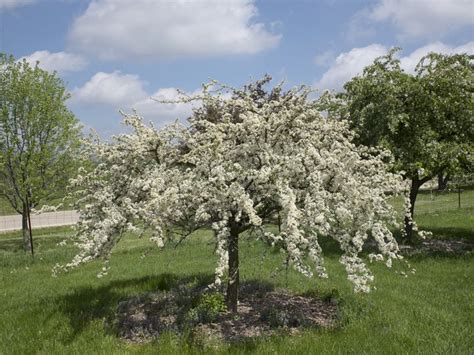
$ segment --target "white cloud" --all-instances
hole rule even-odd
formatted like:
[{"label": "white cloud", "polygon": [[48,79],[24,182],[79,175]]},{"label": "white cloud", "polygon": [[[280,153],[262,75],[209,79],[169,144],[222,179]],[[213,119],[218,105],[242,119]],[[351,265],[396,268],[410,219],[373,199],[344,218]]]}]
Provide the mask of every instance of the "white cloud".
[{"label": "white cloud", "polygon": [[253,20],[259,15],[253,0],[249,0],[163,1],[137,0],[133,1],[121,0],[96,0],[91,2],[85,13],[76,19],[69,35],[70,43],[73,47],[104,59],[133,58],[161,58],[193,56],[204,56],[245,53],[250,54],[272,48],[278,45],[280,37],[268,31],[263,23],[257,23]]},{"label": "white cloud", "polygon": [[[165,103],[160,101],[174,101],[180,98],[180,94],[177,89],[172,87],[166,88],[161,88],[152,94],[148,94],[144,89],[145,83],[136,75],[124,74],[117,71],[110,73],[98,72],[87,82],[82,87],[74,89],[72,93],[71,104],[77,107],[86,107],[92,104],[100,105],[114,113],[118,110],[122,110],[127,113],[135,111],[147,121],[152,121],[161,124],[171,122],[177,119],[186,119],[192,112],[192,108],[201,104],[200,101],[194,101],[190,103]],[[201,89],[190,92],[185,92],[184,94],[191,96],[201,93]]]},{"label": "white cloud", "polygon": [[364,38],[368,38],[373,37],[376,33],[375,29],[368,17],[370,13],[369,9],[364,8],[354,13],[347,25],[347,29],[345,35],[351,42],[357,41]]},{"label": "white cloud", "polygon": [[314,63],[318,66],[327,66],[331,64],[335,59],[335,54],[333,50],[329,50],[318,54],[314,57]]},{"label": "white cloud", "polygon": [[331,66],[322,76],[320,80],[315,83],[316,88],[323,89],[340,90],[345,82],[357,75],[362,73],[363,68],[371,64],[375,58],[383,55],[387,52],[387,48],[379,44],[372,44],[363,48],[354,48],[348,52],[341,53],[335,60]]},{"label": "white cloud", "polygon": [[[354,48],[347,52],[341,53],[332,64],[330,67],[315,84],[315,88],[324,89],[338,90],[342,89],[343,85],[354,76],[362,74],[364,68],[373,63],[374,59],[380,56],[384,55],[388,52],[388,48],[379,44],[373,44],[362,48]],[[452,46],[439,42],[434,42],[419,48],[407,55],[399,57],[402,69],[413,74],[416,65],[422,57],[426,55],[430,52],[434,52],[446,54],[465,53],[474,54],[474,42],[469,42],[463,45],[457,46]]]},{"label": "white cloud", "polygon": [[0,0],[0,10],[3,9],[10,9],[30,4],[37,1],[38,0]]},{"label": "white cloud", "polygon": [[102,104],[115,106],[116,110],[124,106],[143,100],[148,96],[143,88],[144,82],[136,75],[122,74],[118,71],[110,73],[98,72],[85,84],[82,87],[74,89],[72,93],[72,102],[75,103]]},{"label": "white cloud", "polygon": [[473,26],[474,22],[474,2],[471,0],[380,0],[377,5],[368,12],[368,20],[375,22],[390,22],[398,29],[400,37],[404,38],[419,37],[429,37],[433,38],[441,36],[459,29],[466,26]]},{"label": "white cloud", "polygon": [[[187,118],[191,115],[193,107],[200,105],[200,101],[196,101],[189,103],[165,103],[160,101],[174,101],[180,98],[177,88],[161,88],[149,97],[134,103],[128,107],[128,111],[136,110],[138,114],[145,118],[147,120],[151,120],[162,123],[169,122],[179,119],[183,120]],[[200,89],[186,94],[190,96],[200,94]]]},{"label": "white cloud", "polygon": [[450,54],[463,53],[474,54],[474,42],[469,42],[463,45],[457,47],[448,45],[441,42],[434,42],[419,48],[414,51],[407,56],[399,58],[401,62],[401,66],[406,72],[414,73],[415,68],[421,58],[431,52],[433,52],[452,55]]},{"label": "white cloud", "polygon": [[56,71],[62,73],[73,71],[78,71],[82,69],[87,65],[87,61],[82,57],[78,55],[64,52],[60,52],[52,53],[46,50],[41,51],[37,51],[27,56],[20,58],[20,60],[24,59],[30,63],[31,65],[35,65],[38,60],[39,62],[39,66],[43,69],[49,71]]}]

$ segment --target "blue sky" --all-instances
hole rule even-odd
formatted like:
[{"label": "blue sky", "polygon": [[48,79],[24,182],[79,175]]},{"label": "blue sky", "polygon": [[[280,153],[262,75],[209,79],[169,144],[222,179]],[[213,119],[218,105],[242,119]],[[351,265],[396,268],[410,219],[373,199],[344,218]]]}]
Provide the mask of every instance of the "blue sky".
[{"label": "blue sky", "polygon": [[345,81],[358,74],[375,58],[394,46],[403,47],[400,57],[404,69],[411,72],[420,58],[431,51],[447,53],[464,52],[474,54],[474,1],[470,0],[272,0],[202,0],[196,1],[164,0],[0,0],[0,51],[34,62],[38,60],[45,70],[56,70],[73,95],[67,104],[87,128],[93,128],[106,137],[123,131],[119,109],[129,112],[134,108],[147,119],[160,125],[188,115],[191,107],[184,105],[162,105],[149,98],[171,99],[176,97],[176,88],[192,93],[198,91],[202,83],[214,79],[237,87],[268,72],[276,81],[285,80],[287,86],[306,84],[321,89],[340,89]]}]

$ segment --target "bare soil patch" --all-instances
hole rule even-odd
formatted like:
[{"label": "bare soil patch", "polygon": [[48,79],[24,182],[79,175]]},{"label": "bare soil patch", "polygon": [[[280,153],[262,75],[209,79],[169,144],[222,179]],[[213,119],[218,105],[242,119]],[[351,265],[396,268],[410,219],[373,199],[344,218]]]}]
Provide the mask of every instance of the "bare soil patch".
[{"label": "bare soil patch", "polygon": [[118,307],[116,325],[119,336],[129,342],[138,343],[150,341],[157,338],[165,332],[172,332],[178,334],[188,334],[197,339],[208,339],[220,341],[233,342],[269,335],[279,332],[297,333],[306,328],[329,327],[335,326],[338,312],[337,303],[334,298],[323,299],[310,295],[299,295],[293,294],[286,290],[266,290],[252,285],[248,288],[244,285],[241,289],[240,300],[237,315],[226,311],[214,313],[207,317],[195,317],[196,309],[200,309],[199,299],[203,293],[203,289],[186,289],[186,286],[181,286],[169,291],[153,293],[121,302]]},{"label": "bare soil patch", "polygon": [[220,315],[216,321],[198,326],[199,332],[203,335],[212,336],[229,341],[237,341],[249,338],[272,334],[277,330],[285,330],[291,333],[295,333],[304,328],[325,327],[330,327],[334,324],[337,312],[336,305],[329,302],[307,296],[293,295],[284,291],[275,291],[266,294],[264,297],[247,296],[240,302],[237,316],[226,312]]}]

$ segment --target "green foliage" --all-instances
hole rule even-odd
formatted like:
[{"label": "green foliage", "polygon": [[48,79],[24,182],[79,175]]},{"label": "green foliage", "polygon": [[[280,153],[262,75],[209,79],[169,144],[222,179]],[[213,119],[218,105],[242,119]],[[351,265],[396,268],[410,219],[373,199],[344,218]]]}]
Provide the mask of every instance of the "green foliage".
[{"label": "green foliage", "polygon": [[[428,181],[439,175],[458,175],[463,171],[469,171],[474,165],[474,108],[474,56],[465,54],[447,55],[431,53],[421,59],[413,74],[404,71],[395,55],[398,49],[393,49],[385,56],[377,58],[372,65],[365,68],[362,76],[355,77],[344,85],[345,92],[333,97],[327,95],[320,100],[322,106],[327,108],[331,115],[347,119],[355,133],[355,142],[367,146],[381,146],[391,151],[395,159],[393,167],[411,181],[410,202],[410,214],[412,218],[419,188]],[[409,241],[414,241],[414,229],[408,216],[405,220],[405,234]]]},{"label": "green foliage", "polygon": [[324,301],[329,302],[336,304],[339,302],[340,297],[340,293],[337,288],[333,288],[325,295],[322,298]]},{"label": "green foliage", "polygon": [[32,67],[25,61],[15,61],[13,57],[0,54],[0,195],[7,199],[15,211],[22,214],[44,202],[48,202],[64,195],[64,190],[70,177],[77,167],[78,161],[77,153],[80,143],[80,128],[78,121],[64,104],[69,97],[63,82],[55,74],[42,70],[37,65]]},{"label": "green foliage", "polygon": [[202,323],[209,323],[215,321],[219,313],[225,312],[227,309],[224,296],[221,292],[210,292],[202,294],[197,305],[189,310],[186,317],[189,322],[193,324]]},{"label": "green foliage", "polygon": [[431,53],[420,60],[414,74],[406,73],[400,66],[399,60],[395,58],[397,48],[385,56],[376,59],[372,65],[366,67],[362,76],[354,78],[345,84],[345,92],[340,96],[347,101],[347,116],[357,135],[357,143],[372,146],[381,145],[393,152],[397,169],[405,171],[407,177],[413,180],[429,180],[439,173],[454,172],[467,168],[473,160],[474,122],[474,56],[464,54],[446,55]]},{"label": "green foliage", "polygon": [[15,212],[22,214],[22,223],[24,248],[33,254],[31,228],[28,228],[28,218],[32,209],[43,204],[51,203],[59,198],[63,197],[68,181],[77,169],[79,162],[78,152],[80,145],[80,128],[78,121],[68,109],[65,103],[69,96],[63,83],[54,73],[49,73],[39,68],[38,63],[32,68],[26,60],[17,61],[12,57],[0,53],[0,197],[7,200]]},{"label": "green foliage", "polygon": [[261,315],[261,319],[269,324],[273,328],[298,327],[304,327],[307,323],[305,315],[301,312],[303,311],[281,308],[267,308],[262,311]]},{"label": "green foliage", "polygon": [[202,295],[201,299],[198,306],[199,307],[206,310],[206,312],[212,315],[217,315],[218,313],[225,312],[227,308],[225,302],[223,295],[219,292],[209,292],[211,293],[206,293]]}]

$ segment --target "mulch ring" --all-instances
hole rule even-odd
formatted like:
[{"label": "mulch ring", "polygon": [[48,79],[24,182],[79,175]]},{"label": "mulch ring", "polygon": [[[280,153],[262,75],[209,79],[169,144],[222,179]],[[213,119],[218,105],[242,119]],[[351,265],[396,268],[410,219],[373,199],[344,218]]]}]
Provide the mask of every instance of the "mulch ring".
[{"label": "mulch ring", "polygon": [[337,302],[333,299],[323,300],[312,296],[296,295],[284,290],[273,290],[263,293],[259,290],[246,290],[242,287],[237,315],[229,312],[220,312],[210,321],[189,322],[188,316],[190,308],[190,297],[183,297],[182,288],[150,294],[119,303],[117,315],[116,327],[121,338],[128,342],[137,343],[148,342],[157,338],[165,332],[180,334],[191,331],[192,337],[201,339],[234,342],[285,332],[292,334],[297,333],[306,328],[329,327],[335,326],[337,317]]},{"label": "mulch ring", "polygon": [[423,253],[430,253],[453,254],[459,255],[462,254],[470,253],[473,251],[474,243],[461,239],[452,240],[446,239],[426,239],[421,241],[421,244],[417,245],[399,245],[401,252],[405,254],[411,255]]},{"label": "mulch ring", "polygon": [[286,330],[290,333],[296,333],[303,328],[330,327],[335,323],[337,309],[335,304],[310,297],[291,294],[283,291],[276,291],[266,294],[263,298],[250,296],[246,297],[240,302],[237,316],[227,313],[220,315],[216,322],[201,324],[197,327],[199,332],[203,335],[214,336],[229,341],[235,341],[267,335],[270,335],[277,330]]}]

